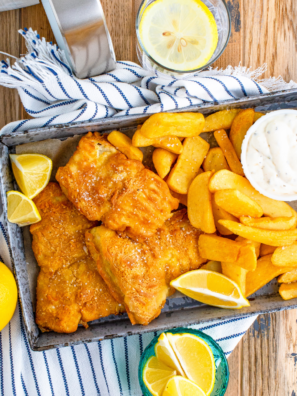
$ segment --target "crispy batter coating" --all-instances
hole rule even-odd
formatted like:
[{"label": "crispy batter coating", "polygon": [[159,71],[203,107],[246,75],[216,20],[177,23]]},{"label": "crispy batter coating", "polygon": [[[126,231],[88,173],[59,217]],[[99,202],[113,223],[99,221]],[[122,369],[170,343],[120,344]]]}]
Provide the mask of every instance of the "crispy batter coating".
[{"label": "crispy batter coating", "polygon": [[191,226],[185,209],[177,212],[152,237],[136,241],[132,240],[125,234],[120,235],[102,225],[86,232],[86,242],[89,250],[98,267],[99,272],[108,286],[112,295],[119,303],[124,304],[132,324],[138,323],[146,325],[159,315],[168,295],[172,292],[169,282],[189,270],[198,269],[205,261],[199,256],[198,247],[198,238],[201,232]]},{"label": "crispy batter coating", "polygon": [[89,254],[85,242],[85,231],[97,224],[89,221],[72,205],[65,196],[57,183],[50,183],[34,200],[42,218],[41,222],[31,226],[30,230],[33,236],[33,241],[32,245],[34,253],[41,270],[38,276],[37,286],[36,322],[42,331],[53,331],[63,333],[70,333],[76,331],[79,323],[87,327],[87,322],[113,314],[117,314],[124,311],[124,307],[116,302],[110,293],[108,288],[99,274],[94,261]]},{"label": "crispy batter coating", "polygon": [[63,191],[76,208],[90,220],[101,220],[106,227],[118,231],[124,231],[132,238],[139,236],[148,237],[154,234],[158,228],[162,226],[166,220],[170,218],[172,210],[177,209],[179,201],[171,196],[168,186],[160,177],[144,167],[140,161],[128,159],[110,144],[105,137],[96,132],[94,134],[90,132],[80,140],[77,150],[65,167],[59,168],[56,177]]}]

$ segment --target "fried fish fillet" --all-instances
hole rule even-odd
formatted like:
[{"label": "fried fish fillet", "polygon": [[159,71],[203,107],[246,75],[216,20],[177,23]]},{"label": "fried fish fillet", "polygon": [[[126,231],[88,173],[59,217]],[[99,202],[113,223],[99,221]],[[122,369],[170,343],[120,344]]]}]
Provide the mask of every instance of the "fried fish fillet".
[{"label": "fried fish fillet", "polygon": [[86,232],[86,243],[93,258],[96,262],[100,274],[108,286],[111,293],[116,300],[125,306],[132,324],[141,324],[146,325],[159,315],[168,295],[172,292],[169,282],[187,271],[199,268],[205,260],[200,257],[198,250],[198,237],[202,232],[192,227],[187,217],[186,210],[182,210],[175,213],[152,237],[136,241],[131,239],[125,234],[120,235],[104,226],[94,228]]},{"label": "fried fish fillet", "polygon": [[166,220],[171,217],[171,211],[178,208],[179,201],[171,196],[168,186],[159,176],[144,167],[140,161],[128,159],[108,142],[105,137],[96,132],[94,134],[90,132],[80,140],[77,150],[66,166],[59,168],[56,177],[64,193],[80,212],[86,216],[90,221],[101,220],[107,228],[117,231],[125,231],[130,237],[135,238],[139,236],[148,237],[154,234],[158,228],[162,226]]},{"label": "fried fish fillet", "polygon": [[37,281],[36,322],[43,332],[51,330],[62,333],[70,333],[76,331],[78,324],[81,323],[87,326],[87,322],[113,314],[117,314],[124,311],[123,305],[118,304],[110,293],[108,288],[99,274],[94,261],[89,254],[85,242],[85,232],[97,223],[88,221],[72,204],[65,196],[57,183],[50,183],[34,200],[42,218],[40,222],[31,226],[30,230],[33,237],[32,247],[38,263],[41,268]]}]

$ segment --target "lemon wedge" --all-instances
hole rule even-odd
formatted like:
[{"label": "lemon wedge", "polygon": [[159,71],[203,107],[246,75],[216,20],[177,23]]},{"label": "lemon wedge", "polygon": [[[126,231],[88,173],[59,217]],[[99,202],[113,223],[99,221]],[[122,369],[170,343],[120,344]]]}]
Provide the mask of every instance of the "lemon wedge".
[{"label": "lemon wedge", "polygon": [[166,385],[168,381],[172,376],[176,375],[176,371],[167,366],[163,363],[159,361],[156,357],[152,356],[147,362],[144,368],[143,373],[143,380],[146,386],[149,390],[154,396],[161,396]]},{"label": "lemon wedge", "polygon": [[40,221],[41,217],[36,206],[33,201],[28,198],[23,194],[17,191],[9,191],[7,194],[8,207],[7,211],[8,221],[18,224],[20,226],[24,226],[36,223]]},{"label": "lemon wedge", "polygon": [[14,313],[16,307],[17,301],[17,288],[16,283],[14,277],[12,273],[6,265],[0,262],[0,313],[1,311],[0,320],[0,331],[8,324],[12,317]]},{"label": "lemon wedge", "polygon": [[159,338],[157,343],[155,346],[155,353],[158,360],[162,362],[168,366],[172,369],[177,371],[177,373],[183,376],[184,376],[184,372],[176,356],[175,355],[166,335],[166,333],[162,333]]},{"label": "lemon wedge", "polygon": [[167,333],[168,339],[185,373],[186,377],[197,384],[203,391],[206,395],[210,394],[214,386],[216,368],[213,354],[208,344],[203,340],[197,336],[189,333],[175,334]]},{"label": "lemon wedge", "polygon": [[171,286],[189,297],[206,304],[224,308],[229,308],[238,309],[250,305],[248,300],[243,295],[238,285],[234,281],[219,273],[212,271],[200,269],[188,272],[182,275],[170,283]]},{"label": "lemon wedge", "polygon": [[215,50],[218,42],[218,32],[215,20],[211,12],[205,4],[200,0],[158,0],[151,3],[145,10],[142,15],[139,27],[139,35],[145,49],[150,56],[159,64],[169,69],[179,71],[189,71],[197,69],[203,66],[209,61]]},{"label": "lemon wedge", "polygon": [[52,168],[52,160],[44,155],[38,154],[23,154],[19,155],[13,154],[10,156],[12,167],[13,172],[18,185],[21,190],[27,197],[31,199],[38,195],[46,186],[50,179]]},{"label": "lemon wedge", "polygon": [[206,396],[202,389],[196,384],[193,382],[183,377],[179,376],[175,376],[170,379],[169,380],[163,393],[162,396]]}]

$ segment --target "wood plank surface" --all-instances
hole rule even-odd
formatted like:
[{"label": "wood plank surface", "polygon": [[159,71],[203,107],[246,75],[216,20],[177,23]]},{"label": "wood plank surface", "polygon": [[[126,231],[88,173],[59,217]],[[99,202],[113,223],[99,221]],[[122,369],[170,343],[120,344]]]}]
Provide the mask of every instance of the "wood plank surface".
[{"label": "wood plank surface", "polygon": [[[236,66],[240,63],[253,69],[267,62],[267,70],[263,77],[282,75],[286,81],[297,80],[297,0],[226,0],[232,19],[232,34],[226,50],[219,60],[212,66],[217,67]],[[260,316],[243,338],[229,359],[230,373],[230,381],[226,396],[297,396],[297,311],[289,311],[269,315]],[[135,19],[141,0],[101,0],[114,45],[117,59],[137,61],[135,30]],[[49,41],[54,41],[51,29],[41,5],[36,5],[28,8],[0,13],[0,22],[2,33],[0,40],[0,51],[8,52],[16,56],[25,52],[24,43],[16,31],[25,26],[36,30]],[[29,117],[23,110],[16,92],[9,89],[0,87],[0,128],[8,122]],[[0,54],[0,59],[6,58]]]}]

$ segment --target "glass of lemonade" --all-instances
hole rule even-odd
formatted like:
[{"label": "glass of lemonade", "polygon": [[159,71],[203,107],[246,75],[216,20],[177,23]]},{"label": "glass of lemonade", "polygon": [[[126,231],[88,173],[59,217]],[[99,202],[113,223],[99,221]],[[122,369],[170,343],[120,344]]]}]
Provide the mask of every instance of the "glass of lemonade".
[{"label": "glass of lemonade", "polygon": [[143,0],[138,12],[136,20],[137,46],[137,56],[142,66],[147,70],[161,74],[171,75],[176,78],[180,78],[191,75],[208,67],[223,53],[229,40],[231,29],[231,21],[228,9],[224,0]]}]

